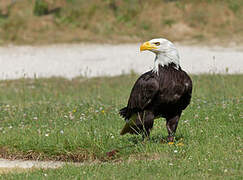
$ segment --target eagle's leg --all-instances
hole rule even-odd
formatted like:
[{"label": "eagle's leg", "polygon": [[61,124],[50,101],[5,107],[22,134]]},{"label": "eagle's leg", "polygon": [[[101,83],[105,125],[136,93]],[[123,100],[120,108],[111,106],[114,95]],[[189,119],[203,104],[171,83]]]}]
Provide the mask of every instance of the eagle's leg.
[{"label": "eagle's leg", "polygon": [[143,139],[148,138],[150,137],[150,133],[153,127],[154,121],[154,116],[153,112],[149,111],[145,111],[139,115],[138,118],[141,123],[142,121],[142,135]]},{"label": "eagle's leg", "polygon": [[168,118],[166,118],[166,125],[168,133],[168,140],[169,142],[173,142],[174,140],[174,136],[176,132],[177,126],[180,118],[181,112],[180,113],[172,117]]}]

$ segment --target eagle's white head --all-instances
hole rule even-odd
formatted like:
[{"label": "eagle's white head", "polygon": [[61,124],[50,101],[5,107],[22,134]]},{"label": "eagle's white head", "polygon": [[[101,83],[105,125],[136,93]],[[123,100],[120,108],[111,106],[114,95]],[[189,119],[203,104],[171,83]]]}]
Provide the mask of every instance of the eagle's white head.
[{"label": "eagle's white head", "polygon": [[179,54],[174,44],[168,40],[166,39],[160,38],[156,38],[158,39],[153,39],[144,43],[140,46],[140,51],[143,51],[148,50],[156,54],[153,71],[158,72],[158,67],[159,65],[164,66],[166,66],[172,63],[174,63],[177,69],[178,69],[180,65],[179,60]]}]

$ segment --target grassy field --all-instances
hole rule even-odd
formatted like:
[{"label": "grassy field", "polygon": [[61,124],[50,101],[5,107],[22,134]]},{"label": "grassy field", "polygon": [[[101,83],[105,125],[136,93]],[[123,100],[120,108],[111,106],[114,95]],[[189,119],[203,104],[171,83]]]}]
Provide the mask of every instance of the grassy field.
[{"label": "grassy field", "polygon": [[206,43],[214,43],[231,42],[242,43],[243,39],[243,0],[158,0],[145,1],[139,0],[94,0],[90,1],[78,0],[2,0],[0,3],[0,44],[4,45],[9,44],[39,44],[81,42],[119,43],[128,42],[132,43],[146,40],[157,37],[165,37],[173,41],[182,41]]},{"label": "grassy field", "polygon": [[83,162],[88,163],[81,167],[70,165],[54,170],[33,170],[23,173],[2,175],[1,178],[37,179],[58,177],[62,179],[80,178],[84,179],[126,179],[130,178],[137,179],[203,179],[207,178],[218,179],[224,178],[240,179],[243,175],[242,167],[243,135],[242,123],[243,93],[242,75],[193,75],[194,88],[191,105],[184,112],[180,121],[174,144],[169,144],[165,141],[167,134],[164,119],[156,120],[154,128],[151,134],[151,140],[143,142],[141,136],[120,136],[119,132],[125,122],[118,116],[118,110],[126,104],[132,86],[138,75],[131,74],[115,77],[105,77],[88,79],[82,77],[71,80],[58,78],[42,79],[25,79],[10,81],[0,81],[0,156],[6,158],[13,158],[48,160],[57,160]]}]

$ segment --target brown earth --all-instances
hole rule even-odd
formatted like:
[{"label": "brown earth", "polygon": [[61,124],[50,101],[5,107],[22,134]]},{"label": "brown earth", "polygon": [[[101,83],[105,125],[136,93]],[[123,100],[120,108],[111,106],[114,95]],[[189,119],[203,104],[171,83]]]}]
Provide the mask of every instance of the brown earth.
[{"label": "brown earth", "polygon": [[161,1],[157,0],[151,1],[128,1],[116,0],[102,1],[96,0],[83,3],[80,1],[67,2],[66,0],[45,0],[48,6],[48,14],[39,16],[34,15],[33,11],[35,1],[23,0],[16,0],[16,4],[11,0],[5,0],[0,2],[0,26],[0,44],[39,44],[85,42],[100,43],[132,43],[149,39],[156,37],[165,37],[173,41],[220,44],[232,42],[243,43],[243,3],[237,0],[233,1],[224,0],[205,1]]}]

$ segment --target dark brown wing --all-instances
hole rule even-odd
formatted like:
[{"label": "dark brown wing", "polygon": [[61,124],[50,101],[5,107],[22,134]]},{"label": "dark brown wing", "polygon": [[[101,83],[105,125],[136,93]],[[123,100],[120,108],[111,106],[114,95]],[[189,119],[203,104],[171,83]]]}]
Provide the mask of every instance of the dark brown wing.
[{"label": "dark brown wing", "polygon": [[120,110],[120,115],[124,117],[125,119],[129,119],[132,114],[136,112],[144,110],[150,103],[158,92],[159,88],[159,84],[157,75],[151,71],[150,71],[146,73],[145,73],[138,78],[133,87],[129,98],[127,107],[124,108]]},{"label": "dark brown wing", "polygon": [[192,82],[190,78],[185,71],[184,71],[180,69],[178,70],[174,68],[170,67],[160,67],[160,72],[159,70],[160,78],[160,91],[158,95],[158,102],[159,100],[160,104],[173,105],[177,105],[180,110],[183,110],[190,102],[192,90]]}]

